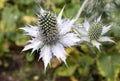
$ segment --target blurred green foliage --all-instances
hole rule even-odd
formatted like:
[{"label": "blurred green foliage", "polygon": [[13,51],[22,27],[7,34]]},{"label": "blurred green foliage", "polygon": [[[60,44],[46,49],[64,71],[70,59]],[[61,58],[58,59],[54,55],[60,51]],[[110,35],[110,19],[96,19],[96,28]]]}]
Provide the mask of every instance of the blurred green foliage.
[{"label": "blurred green foliage", "polygon": [[[53,81],[61,81],[63,76],[68,78],[66,80],[64,77],[63,81],[120,81],[120,0],[89,0],[79,19],[79,22],[83,22],[83,18],[87,17],[89,21],[93,21],[94,19],[100,15],[102,15],[102,20],[103,24],[105,24],[112,23],[113,25],[112,29],[107,34],[113,38],[116,42],[116,44],[107,43],[103,43],[102,50],[103,51],[99,52],[93,47],[92,47],[88,44],[83,44],[79,46],[75,47],[68,48],[65,50],[69,53],[69,57],[67,59],[68,67],[54,59],[51,64],[52,64],[50,69],[49,67],[49,71],[45,74],[44,75],[43,69],[43,65],[41,62],[37,62],[38,57],[38,53],[35,54],[30,56],[30,52],[25,52],[24,55],[20,54],[22,49],[25,44],[27,44],[27,40],[30,39],[28,36],[24,36],[23,32],[19,28],[25,26],[29,24],[35,24],[37,20],[35,15],[38,11],[40,6],[47,10],[48,9],[49,9],[57,14],[58,14],[64,5],[66,6],[63,15],[63,17],[73,18],[76,14],[82,4],[84,0],[0,0],[0,81]],[[9,80],[9,77],[12,77],[12,80]],[[6,79],[8,80],[3,80]]]}]

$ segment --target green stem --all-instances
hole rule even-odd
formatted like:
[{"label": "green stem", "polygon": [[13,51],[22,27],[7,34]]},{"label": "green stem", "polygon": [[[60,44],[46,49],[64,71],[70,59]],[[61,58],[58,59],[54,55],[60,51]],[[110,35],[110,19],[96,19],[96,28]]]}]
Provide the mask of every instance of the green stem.
[{"label": "green stem", "polygon": [[79,10],[75,18],[75,20],[79,20],[78,19],[82,12],[85,7],[85,6],[88,1],[89,0],[85,0]]},{"label": "green stem", "polygon": [[87,43],[88,49],[90,49],[92,56],[95,57],[96,55],[96,54],[95,50],[94,50],[92,45],[89,43]]}]

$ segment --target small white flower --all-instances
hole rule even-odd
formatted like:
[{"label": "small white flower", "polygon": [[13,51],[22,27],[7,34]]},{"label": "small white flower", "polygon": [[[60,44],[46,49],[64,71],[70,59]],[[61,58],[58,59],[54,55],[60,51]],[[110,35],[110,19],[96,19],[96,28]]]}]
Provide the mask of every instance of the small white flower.
[{"label": "small white flower", "polygon": [[40,15],[38,15],[38,24],[39,25],[35,26],[30,25],[20,29],[23,29],[27,34],[28,35],[32,37],[32,39],[28,41],[29,43],[30,44],[26,45],[22,51],[26,51],[27,50],[32,49],[32,54],[35,50],[40,51],[39,55],[40,53],[39,59],[42,58],[42,61],[43,59],[45,70],[46,68],[53,56],[55,56],[58,58],[56,59],[62,60],[66,65],[66,56],[67,54],[64,48],[65,47],[69,47],[75,45],[76,45],[77,41],[78,43],[80,39],[77,36],[77,35],[71,32],[71,28],[73,27],[76,20],[75,19],[69,20],[71,19],[62,19],[62,13],[64,9],[64,7],[61,11],[58,16],[57,18],[56,15],[50,12],[46,11],[41,8],[40,13]]},{"label": "small white flower", "polygon": [[90,42],[91,43],[95,46],[96,46],[97,49],[100,50],[100,47],[101,43],[99,42],[111,42],[116,43],[114,41],[109,38],[111,37],[105,36],[104,37],[105,33],[107,33],[109,31],[112,26],[113,25],[103,26],[100,21],[101,19],[101,15],[98,19],[97,17],[97,21],[96,19],[93,23],[90,24],[85,18],[85,22],[84,22],[82,27],[76,27],[77,31],[78,31],[79,35],[80,36],[82,41]]}]

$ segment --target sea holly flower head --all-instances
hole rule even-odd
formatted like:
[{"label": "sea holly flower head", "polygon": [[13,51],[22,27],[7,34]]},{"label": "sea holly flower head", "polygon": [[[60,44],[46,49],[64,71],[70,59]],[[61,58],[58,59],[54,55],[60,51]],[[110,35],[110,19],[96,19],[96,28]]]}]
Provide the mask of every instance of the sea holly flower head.
[{"label": "sea holly flower head", "polygon": [[81,40],[77,37],[77,35],[71,32],[71,28],[73,27],[76,20],[74,19],[71,20],[66,18],[64,18],[63,20],[62,15],[64,8],[63,8],[57,17],[56,14],[49,12],[51,11],[46,11],[41,8],[40,11],[41,12],[37,15],[38,17],[38,24],[35,26],[30,25],[22,28],[21,29],[25,31],[27,35],[31,36],[31,40],[27,41],[29,42],[28,46],[27,44],[22,51],[26,51],[27,50],[32,49],[32,53],[37,50],[37,51],[41,52],[38,54],[40,55],[39,58],[40,60],[42,57],[42,61],[43,59],[45,70],[47,66],[50,62],[53,56],[54,56],[58,57],[56,58],[62,61],[66,64],[66,56],[67,54],[64,48],[65,47],[69,47],[75,45],[77,45],[75,44]]},{"label": "sea holly flower head", "polygon": [[100,50],[101,41],[102,42],[115,42],[109,38],[111,37],[105,36],[105,34],[111,29],[112,25],[104,26],[103,25],[101,22],[101,16],[99,17],[93,22],[90,24],[85,18],[85,22],[84,22],[82,27],[77,27],[76,30],[78,30],[79,33],[82,41],[86,41],[91,43],[96,47],[97,47],[98,50]]}]

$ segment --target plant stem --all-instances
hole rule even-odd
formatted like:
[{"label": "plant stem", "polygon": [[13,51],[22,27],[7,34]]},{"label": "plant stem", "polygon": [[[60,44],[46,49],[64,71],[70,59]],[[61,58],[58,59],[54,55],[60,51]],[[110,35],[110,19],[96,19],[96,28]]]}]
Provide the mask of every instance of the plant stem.
[{"label": "plant stem", "polygon": [[75,18],[75,20],[79,20],[78,19],[82,12],[85,7],[85,6],[88,1],[89,0],[85,0],[79,10]]}]

